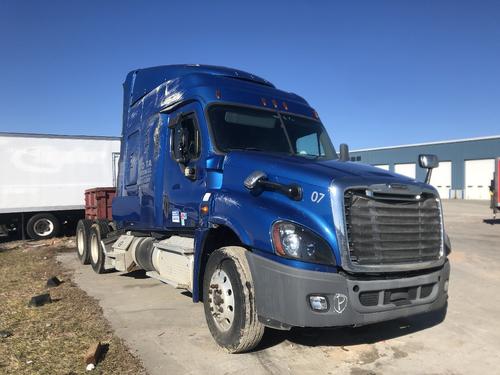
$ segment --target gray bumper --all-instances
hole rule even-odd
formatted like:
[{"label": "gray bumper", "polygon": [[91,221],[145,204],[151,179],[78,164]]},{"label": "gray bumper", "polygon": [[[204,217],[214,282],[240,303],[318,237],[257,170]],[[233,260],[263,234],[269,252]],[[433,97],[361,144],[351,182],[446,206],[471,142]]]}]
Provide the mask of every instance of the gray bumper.
[{"label": "gray bumper", "polygon": [[[357,326],[405,317],[436,310],[445,307],[447,300],[447,293],[444,289],[444,284],[449,279],[450,267],[448,260],[440,270],[412,277],[389,279],[364,279],[348,278],[341,274],[304,270],[284,265],[248,252],[248,258],[255,286],[256,305],[259,318],[265,324],[278,328],[285,328],[289,326],[312,327]],[[330,308],[325,312],[316,312],[311,309],[308,301],[309,295],[326,295]]]}]

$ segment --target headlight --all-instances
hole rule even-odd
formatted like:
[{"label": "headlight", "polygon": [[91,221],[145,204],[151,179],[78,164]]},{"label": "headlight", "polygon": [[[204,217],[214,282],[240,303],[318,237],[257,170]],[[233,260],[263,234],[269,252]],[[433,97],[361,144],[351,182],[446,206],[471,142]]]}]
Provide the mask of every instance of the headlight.
[{"label": "headlight", "polygon": [[273,224],[272,231],[272,237],[274,249],[277,254],[284,257],[297,259],[309,262],[333,265],[335,264],[332,251],[326,242],[321,238],[307,229],[297,224],[284,221],[279,221]]}]

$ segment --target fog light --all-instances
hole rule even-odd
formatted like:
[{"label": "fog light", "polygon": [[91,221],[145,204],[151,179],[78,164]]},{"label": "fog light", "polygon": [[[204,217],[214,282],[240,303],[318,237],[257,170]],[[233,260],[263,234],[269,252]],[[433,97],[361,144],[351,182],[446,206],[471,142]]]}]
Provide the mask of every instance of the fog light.
[{"label": "fog light", "polygon": [[312,309],[312,310],[317,311],[327,311],[328,309],[328,303],[327,298],[323,296],[313,295],[314,296],[309,296],[309,302]]},{"label": "fog light", "polygon": [[446,292],[448,291],[449,281],[450,280],[446,280],[444,283],[444,291]]}]

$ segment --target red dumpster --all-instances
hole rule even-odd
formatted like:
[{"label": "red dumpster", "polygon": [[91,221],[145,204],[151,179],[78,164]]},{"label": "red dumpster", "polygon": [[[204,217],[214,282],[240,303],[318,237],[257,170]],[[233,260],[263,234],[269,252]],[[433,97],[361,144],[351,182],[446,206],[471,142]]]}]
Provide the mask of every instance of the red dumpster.
[{"label": "red dumpster", "polygon": [[113,187],[99,187],[97,188],[87,189],[85,192],[85,218],[90,220],[103,219],[112,220],[112,201],[116,194],[116,189]]}]

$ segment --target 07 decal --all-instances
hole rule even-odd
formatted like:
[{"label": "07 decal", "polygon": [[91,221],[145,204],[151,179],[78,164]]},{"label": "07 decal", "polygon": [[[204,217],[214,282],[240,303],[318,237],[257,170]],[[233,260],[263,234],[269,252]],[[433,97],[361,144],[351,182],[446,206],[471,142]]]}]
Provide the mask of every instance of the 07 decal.
[{"label": "07 decal", "polygon": [[314,203],[320,203],[321,201],[325,196],[325,195],[326,194],[322,193],[316,191],[313,191],[311,195],[311,201]]}]

